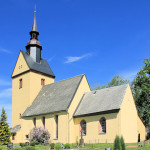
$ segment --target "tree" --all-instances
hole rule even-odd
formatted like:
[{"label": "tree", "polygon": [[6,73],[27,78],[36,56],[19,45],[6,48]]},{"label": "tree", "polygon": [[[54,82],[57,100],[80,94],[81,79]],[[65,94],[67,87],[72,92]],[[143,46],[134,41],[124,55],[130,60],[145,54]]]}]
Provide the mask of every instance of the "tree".
[{"label": "tree", "polygon": [[101,89],[110,87],[117,86],[129,83],[129,80],[123,78],[122,76],[118,75],[116,76],[114,76],[111,81],[106,84],[108,85],[103,85],[97,84],[93,85],[93,90]]},{"label": "tree", "polygon": [[121,149],[123,150],[127,149],[125,147],[124,139],[123,136],[121,136],[120,141],[121,145]]},{"label": "tree", "polygon": [[5,145],[10,142],[10,138],[11,134],[9,127],[9,124],[7,122],[7,117],[6,113],[4,109],[4,106],[2,109],[0,121],[0,145]]},{"label": "tree", "polygon": [[114,141],[113,150],[121,150],[121,148],[120,137],[118,136],[117,135]]},{"label": "tree", "polygon": [[142,68],[137,74],[131,85],[134,98],[137,107],[138,113],[139,115],[145,125],[145,126],[150,127],[150,61],[149,59],[145,59],[144,62],[144,66]]}]

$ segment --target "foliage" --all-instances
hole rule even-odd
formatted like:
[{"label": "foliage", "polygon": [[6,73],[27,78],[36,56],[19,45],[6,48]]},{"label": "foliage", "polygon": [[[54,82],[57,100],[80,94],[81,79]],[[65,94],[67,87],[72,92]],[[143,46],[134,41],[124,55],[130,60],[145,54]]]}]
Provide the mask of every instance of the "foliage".
[{"label": "foliage", "polygon": [[49,142],[50,136],[50,135],[47,129],[40,127],[36,128],[33,128],[30,132],[30,142],[35,142],[35,144],[43,144],[47,142]]},{"label": "foliage", "polygon": [[103,85],[97,84],[93,85],[93,90],[96,90],[110,87],[117,86],[129,83],[129,80],[123,78],[122,76],[118,75],[116,76],[114,76],[111,81],[106,84],[107,85]]},{"label": "foliage", "polygon": [[113,150],[121,150],[121,145],[119,136],[116,136],[115,141],[114,139],[114,143]]},{"label": "foliage", "polygon": [[145,59],[144,61],[144,65],[143,67],[137,74],[131,85],[133,94],[135,101],[137,107],[138,113],[143,122],[147,127],[150,126],[150,61],[149,59]]},{"label": "foliage", "polygon": [[61,148],[61,144],[56,144],[55,147],[56,150],[60,150]]},{"label": "foliage", "polygon": [[79,144],[78,139],[78,135],[76,138],[76,144],[78,147]]},{"label": "foliage", "polygon": [[10,142],[10,138],[11,134],[9,127],[9,124],[7,122],[7,116],[3,106],[0,120],[0,145],[5,145]]},{"label": "foliage", "polygon": [[16,147],[18,148],[13,148],[13,150],[21,150],[23,148],[20,148]]},{"label": "foliage", "polygon": [[121,145],[121,149],[123,150],[127,149],[125,147],[124,139],[123,136],[121,136],[120,141]]},{"label": "foliage", "polygon": [[1,146],[0,149],[1,150],[2,150]]},{"label": "foliage", "polygon": [[36,145],[35,141],[31,141],[30,144],[30,146],[35,146]]},{"label": "foliage", "polygon": [[25,147],[25,143],[20,143],[18,144],[22,147]]},{"label": "foliage", "polygon": [[26,150],[35,150],[35,147],[30,146],[26,146],[25,149]]},{"label": "foliage", "polygon": [[67,143],[64,145],[65,150],[66,149],[70,149],[71,148],[71,144]]},{"label": "foliage", "polygon": [[51,149],[54,149],[55,147],[55,143],[51,143],[50,145]]}]

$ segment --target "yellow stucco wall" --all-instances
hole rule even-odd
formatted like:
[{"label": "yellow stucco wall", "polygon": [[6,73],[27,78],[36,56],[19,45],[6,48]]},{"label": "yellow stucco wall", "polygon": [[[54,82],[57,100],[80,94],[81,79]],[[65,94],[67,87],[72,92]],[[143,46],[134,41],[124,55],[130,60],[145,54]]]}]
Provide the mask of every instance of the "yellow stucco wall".
[{"label": "yellow stucco wall", "polygon": [[[79,139],[81,138],[80,135],[80,122],[83,120],[87,121],[86,122],[86,136],[83,136],[84,142],[87,143],[111,143],[113,142],[116,135],[116,134],[120,134],[118,132],[118,128],[119,122],[118,113],[110,113],[112,114],[97,115],[93,116],[89,116],[85,117],[77,118],[74,119],[75,125],[75,137]],[[103,117],[105,117],[106,121],[106,134],[99,134],[98,130],[99,120]]]},{"label": "yellow stucco wall", "polygon": [[134,143],[138,141],[138,125],[137,120],[138,122],[138,117],[136,108],[132,93],[130,86],[128,86],[128,87],[124,96],[124,97],[121,107],[119,115],[120,115],[120,122],[121,120],[120,129],[120,135],[123,135],[124,139],[126,143]]},{"label": "yellow stucco wall", "polygon": [[138,130],[138,134],[140,134],[140,139],[141,141],[145,140],[146,134],[146,129],[143,123],[139,117],[138,115],[137,124]]},{"label": "yellow stucco wall", "polygon": [[69,130],[68,135],[68,143],[75,143],[76,139],[75,122],[74,124],[73,114],[75,111],[84,93],[90,91],[90,87],[89,86],[85,75],[84,75],[80,84],[77,90],[76,95],[75,95],[73,100],[68,110],[68,116],[69,120],[68,127],[69,125],[68,130]]},{"label": "yellow stucco wall", "polygon": [[141,120],[139,120],[139,119],[135,103],[130,86],[128,86],[126,93],[124,97],[123,102],[121,106],[120,116],[121,124],[120,129],[121,127],[121,136],[122,134],[124,138],[126,143],[134,143],[138,141],[138,135],[139,131],[141,135],[141,140],[145,140],[145,127]]},{"label": "yellow stucco wall", "polygon": [[18,58],[14,69],[12,75],[12,77],[17,75],[28,70],[29,70],[29,68],[23,56],[22,52],[20,52]]},{"label": "yellow stucco wall", "polygon": [[[42,74],[30,71],[26,72],[29,68],[28,67],[21,52],[20,53],[18,59],[16,63],[15,68],[13,72],[12,79],[12,126],[13,128],[16,124],[17,125],[21,124],[20,114],[24,114],[23,113],[28,106],[30,106],[33,101],[34,100],[41,89],[42,87],[41,83],[41,79],[45,79],[45,84],[49,84],[54,82],[54,79],[51,77],[46,76]],[[22,88],[19,88],[19,79],[22,79],[22,84],[23,82]],[[19,74],[21,75],[18,76],[15,75],[17,75]],[[24,71],[26,73],[23,73]],[[22,69],[21,67],[22,65]]]},{"label": "yellow stucco wall", "polygon": [[[67,143],[67,138],[68,140],[67,133],[68,125],[67,116],[67,112],[59,112],[61,113],[50,114],[38,116],[31,117],[27,117],[23,119],[21,119],[21,129],[16,135],[15,140],[11,141],[14,143],[27,142],[26,135],[28,135],[30,131],[30,130],[34,128],[33,118],[36,118],[36,127],[44,127],[42,122],[42,118],[45,117],[45,128],[49,131],[50,135],[50,140],[55,143],[58,142]],[[56,129],[55,116],[58,115],[58,139],[56,139]]]}]

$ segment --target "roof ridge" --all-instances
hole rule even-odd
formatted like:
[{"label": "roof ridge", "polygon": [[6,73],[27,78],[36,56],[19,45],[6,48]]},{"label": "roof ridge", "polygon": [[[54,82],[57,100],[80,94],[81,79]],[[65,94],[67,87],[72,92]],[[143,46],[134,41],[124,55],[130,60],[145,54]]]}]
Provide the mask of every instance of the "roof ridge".
[{"label": "roof ridge", "polygon": [[86,74],[81,74],[79,75],[65,79],[58,81],[56,81],[56,82],[45,85],[43,87],[54,84],[60,82],[74,78],[80,76],[84,76]]},{"label": "roof ridge", "polygon": [[97,91],[101,90],[114,88],[123,86],[128,85],[130,84],[128,83],[120,85],[109,87],[108,87],[101,89],[94,90],[92,91]]}]

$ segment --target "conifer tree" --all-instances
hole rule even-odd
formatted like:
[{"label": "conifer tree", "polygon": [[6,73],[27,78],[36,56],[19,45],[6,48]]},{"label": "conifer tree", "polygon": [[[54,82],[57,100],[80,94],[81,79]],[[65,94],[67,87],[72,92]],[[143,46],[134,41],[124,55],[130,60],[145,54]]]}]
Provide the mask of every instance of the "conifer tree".
[{"label": "conifer tree", "polygon": [[0,120],[0,145],[5,145],[10,142],[10,138],[11,134],[9,127],[9,124],[7,122],[7,117],[6,113],[4,109],[4,106],[2,109]]},{"label": "conifer tree", "polygon": [[121,149],[123,150],[127,149],[125,147],[124,139],[123,136],[121,136],[120,141],[121,145]]},{"label": "conifer tree", "polygon": [[114,139],[114,143],[113,150],[121,150],[121,145],[119,136],[116,136],[115,141]]}]

